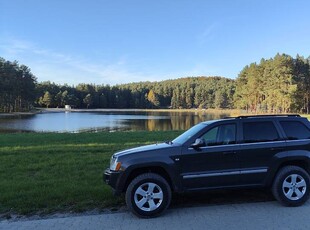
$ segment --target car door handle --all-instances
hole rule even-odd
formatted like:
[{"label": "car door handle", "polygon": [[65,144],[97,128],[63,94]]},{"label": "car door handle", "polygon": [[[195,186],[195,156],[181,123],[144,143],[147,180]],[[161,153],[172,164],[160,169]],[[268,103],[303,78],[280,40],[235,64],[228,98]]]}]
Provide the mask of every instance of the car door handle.
[{"label": "car door handle", "polygon": [[236,154],[236,151],[225,151],[224,150],[223,155],[227,155]]}]

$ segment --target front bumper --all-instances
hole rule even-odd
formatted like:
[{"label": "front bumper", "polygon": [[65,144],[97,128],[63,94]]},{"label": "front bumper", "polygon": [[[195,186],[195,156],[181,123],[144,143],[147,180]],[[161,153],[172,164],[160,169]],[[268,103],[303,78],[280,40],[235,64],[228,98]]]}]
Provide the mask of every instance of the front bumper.
[{"label": "front bumper", "polygon": [[109,169],[106,169],[103,175],[103,179],[105,183],[111,186],[113,190],[113,194],[115,195],[119,195],[121,194],[123,189],[122,184],[121,177],[122,173],[123,172],[119,171],[118,172],[112,171],[108,168]]}]

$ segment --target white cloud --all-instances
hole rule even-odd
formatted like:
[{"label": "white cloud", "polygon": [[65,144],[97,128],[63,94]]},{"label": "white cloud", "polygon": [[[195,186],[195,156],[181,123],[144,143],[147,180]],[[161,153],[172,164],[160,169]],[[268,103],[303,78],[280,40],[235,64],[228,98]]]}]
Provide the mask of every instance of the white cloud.
[{"label": "white cloud", "polygon": [[213,39],[214,37],[215,31],[218,26],[218,24],[216,23],[212,23],[212,24],[208,26],[199,34],[198,33],[197,40],[200,45],[204,45],[207,42]]},{"label": "white cloud", "polygon": [[[156,74],[146,74],[140,71],[136,71],[128,62],[126,57],[120,57],[118,61],[114,63],[107,63],[106,60],[94,62],[93,60],[89,60],[84,57],[79,57],[66,54],[52,50],[42,48],[35,44],[30,42],[10,37],[5,39],[0,38],[0,56],[11,61],[16,60],[23,64],[24,64],[31,68],[32,72],[38,79],[38,81],[50,81],[58,84],[62,84],[66,83],[70,85],[76,85],[80,83],[108,84],[112,85],[124,83],[147,81],[158,81],[168,79],[192,76],[197,76],[216,75],[216,69],[206,66],[205,63],[197,64],[187,71],[183,70],[175,72]],[[203,37],[207,36],[209,32],[206,30]]]},{"label": "white cloud", "polygon": [[57,52],[53,50],[43,49],[30,42],[12,38],[4,40],[0,40],[0,46],[1,56],[9,61],[17,60],[22,64],[29,66],[32,70],[33,74],[37,76],[38,81],[45,81],[49,80],[56,83],[62,84],[67,83],[71,85],[75,85],[79,83],[112,84],[110,85],[140,81],[147,81],[145,80],[154,81],[158,77],[150,75],[147,76],[141,72],[135,71],[130,71],[126,59],[121,57],[116,63],[103,64],[99,61],[95,63],[89,61],[85,58],[81,57],[74,57],[70,55]]}]

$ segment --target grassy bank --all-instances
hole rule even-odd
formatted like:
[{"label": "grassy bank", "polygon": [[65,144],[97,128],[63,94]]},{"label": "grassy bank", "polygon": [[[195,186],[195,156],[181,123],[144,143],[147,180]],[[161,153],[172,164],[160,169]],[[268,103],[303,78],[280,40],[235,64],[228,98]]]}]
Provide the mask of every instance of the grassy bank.
[{"label": "grassy bank", "polygon": [[32,133],[10,134],[0,134],[0,213],[10,213],[25,214],[58,212],[77,211],[82,211],[96,208],[102,209],[119,205],[124,203],[123,199],[113,197],[111,190],[107,185],[103,184],[102,175],[104,169],[108,167],[110,157],[115,151],[136,146],[172,139],[182,132],[177,131],[152,132],[118,132],[110,133],[106,132],[98,133],[62,134],[45,133],[41,134]]}]

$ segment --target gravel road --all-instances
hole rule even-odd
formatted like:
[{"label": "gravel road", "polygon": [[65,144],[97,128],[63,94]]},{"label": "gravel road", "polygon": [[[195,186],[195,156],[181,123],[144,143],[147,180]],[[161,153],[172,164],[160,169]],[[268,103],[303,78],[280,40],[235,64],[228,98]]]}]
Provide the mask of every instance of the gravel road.
[{"label": "gravel road", "polygon": [[169,209],[163,216],[152,219],[140,219],[132,215],[128,212],[122,212],[109,214],[91,215],[69,217],[32,220],[25,220],[11,221],[5,220],[0,223],[0,230],[29,229],[29,230],[38,229],[55,229],[59,230],[76,229],[112,229],[123,230],[141,229],[145,230],[150,229],[158,229],[162,230],[167,229],[171,230],[176,229],[232,229],[230,230],[239,229],[269,229],[310,229],[310,201],[303,206],[295,208],[282,207],[278,202],[272,201],[267,202],[260,202],[236,204],[213,205],[194,207],[173,208]]}]

